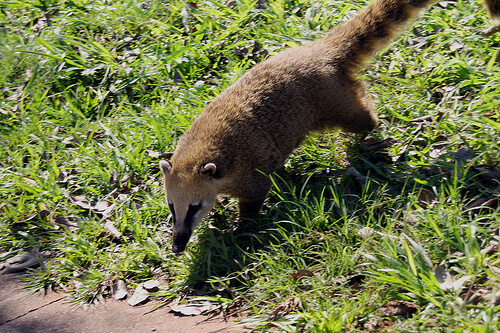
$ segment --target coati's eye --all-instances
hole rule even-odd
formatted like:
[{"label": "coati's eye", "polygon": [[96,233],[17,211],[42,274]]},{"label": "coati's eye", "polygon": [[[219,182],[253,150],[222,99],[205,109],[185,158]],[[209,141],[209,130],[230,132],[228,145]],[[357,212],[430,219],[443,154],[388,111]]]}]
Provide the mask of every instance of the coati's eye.
[{"label": "coati's eye", "polygon": [[169,209],[171,212],[173,220],[174,225],[175,223],[175,212],[173,203],[169,201],[168,203]]},{"label": "coati's eye", "polygon": [[186,216],[185,222],[187,225],[191,225],[192,224],[195,218],[196,213],[198,213],[201,208],[201,204],[197,202],[192,202],[194,203],[189,204],[188,210]]},{"label": "coati's eye", "polygon": [[201,203],[195,202],[194,202],[189,205],[188,213],[195,214],[200,210],[202,206]]}]

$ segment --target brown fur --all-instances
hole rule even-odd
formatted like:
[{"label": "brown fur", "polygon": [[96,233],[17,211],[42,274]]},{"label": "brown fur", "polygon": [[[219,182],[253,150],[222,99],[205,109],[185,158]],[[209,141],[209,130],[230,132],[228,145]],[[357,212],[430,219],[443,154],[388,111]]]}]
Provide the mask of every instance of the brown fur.
[{"label": "brown fur", "polygon": [[[240,212],[241,216],[255,216],[259,211],[271,185],[268,175],[280,168],[288,156],[310,132],[338,128],[348,131],[368,131],[377,127],[377,119],[363,82],[356,78],[355,74],[371,56],[389,43],[401,29],[433,0],[375,0],[353,18],[336,28],[326,37],[313,43],[284,51],[257,65],[211,102],[181,138],[170,163],[162,161],[160,165],[164,175],[166,196],[175,209],[173,252],[180,252],[204,214],[196,215],[194,222],[184,223],[190,203],[205,202],[209,207],[203,206],[203,213],[212,208],[217,193],[231,194],[239,199]],[[208,172],[203,169],[208,163],[211,167]],[[499,0],[486,0],[497,5]]]},{"label": "brown fur", "polygon": [[484,3],[486,9],[489,15],[493,18],[500,18],[500,0],[485,0]]}]

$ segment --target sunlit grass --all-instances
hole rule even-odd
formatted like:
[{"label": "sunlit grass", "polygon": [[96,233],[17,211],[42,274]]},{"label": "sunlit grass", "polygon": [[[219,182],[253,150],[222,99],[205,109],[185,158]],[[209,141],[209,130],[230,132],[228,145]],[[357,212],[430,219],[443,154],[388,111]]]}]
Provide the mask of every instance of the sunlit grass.
[{"label": "sunlit grass", "polygon": [[[337,132],[312,134],[272,178],[274,184],[259,221],[238,224],[235,199],[223,198],[197,231],[183,256],[170,253],[171,216],[164,202],[157,161],[173,152],[180,136],[209,101],[257,63],[287,47],[300,45],[319,38],[366,3],[338,1],[269,1],[261,6],[246,0],[229,3],[169,1],[34,1],[1,3],[0,74],[0,249],[7,258],[26,251],[43,255],[45,266],[30,270],[30,285],[35,288],[60,288],[73,294],[76,302],[93,302],[110,295],[113,283],[121,278],[131,291],[139,283],[153,278],[161,281],[161,289],[154,294],[163,302],[203,300],[222,304],[225,314],[239,315],[260,330],[332,332],[364,330],[425,331],[457,330],[491,332],[500,329],[498,299],[500,263],[497,246],[500,215],[498,208],[500,144],[500,66],[493,58],[500,45],[500,34],[484,38],[479,34],[490,22],[478,3],[438,3],[360,73],[368,82],[382,125],[372,134],[374,142],[392,138],[393,144],[383,149],[367,150],[360,137]],[[381,309],[390,301],[411,301],[417,310],[410,315],[381,316]],[[453,281],[466,280],[461,288],[444,290],[435,272],[443,269]],[[109,223],[120,232],[119,238],[109,233]]]}]

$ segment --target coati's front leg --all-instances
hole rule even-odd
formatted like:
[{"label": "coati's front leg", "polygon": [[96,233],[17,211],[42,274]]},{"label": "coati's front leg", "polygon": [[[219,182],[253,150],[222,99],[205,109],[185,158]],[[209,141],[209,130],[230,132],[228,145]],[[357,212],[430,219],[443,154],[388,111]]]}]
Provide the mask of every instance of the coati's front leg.
[{"label": "coati's front leg", "polygon": [[260,174],[252,178],[252,181],[246,184],[247,187],[244,192],[238,195],[237,196],[239,200],[239,209],[240,217],[244,219],[253,219],[257,218],[262,207],[265,199],[271,187],[271,181],[267,176]]}]

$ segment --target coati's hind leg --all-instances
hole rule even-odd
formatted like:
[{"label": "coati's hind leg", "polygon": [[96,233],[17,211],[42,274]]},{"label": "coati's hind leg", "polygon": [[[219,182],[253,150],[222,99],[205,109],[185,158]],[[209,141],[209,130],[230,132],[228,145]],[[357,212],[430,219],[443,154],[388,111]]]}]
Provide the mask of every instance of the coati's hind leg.
[{"label": "coati's hind leg", "polygon": [[340,127],[347,132],[362,132],[371,131],[377,127],[378,127],[378,118],[375,114],[371,108],[366,108],[362,106],[358,108],[351,109],[351,114],[343,120]]},{"label": "coati's hind leg", "polygon": [[349,132],[357,132],[370,131],[374,129],[378,126],[378,118],[375,113],[373,105],[365,83],[361,80],[355,79],[350,79],[347,84],[350,86],[350,91],[352,95],[347,116],[343,118],[342,128]]},{"label": "coati's hind leg", "polygon": [[359,132],[370,131],[378,126],[378,119],[374,111],[371,99],[367,90],[364,82],[346,74],[340,78],[340,79],[330,81],[329,91],[332,93],[325,101],[329,105],[325,107],[326,111],[323,114],[322,122],[326,128],[340,128],[347,132]]}]

